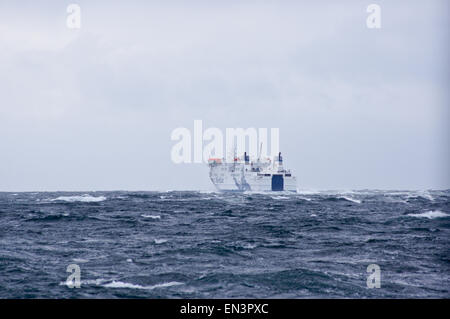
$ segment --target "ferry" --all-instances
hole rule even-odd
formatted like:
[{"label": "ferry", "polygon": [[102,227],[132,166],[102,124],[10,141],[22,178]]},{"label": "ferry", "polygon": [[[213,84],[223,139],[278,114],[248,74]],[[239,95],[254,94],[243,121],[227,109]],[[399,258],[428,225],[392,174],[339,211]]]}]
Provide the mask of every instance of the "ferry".
[{"label": "ferry", "polygon": [[247,191],[264,192],[288,191],[293,192],[297,192],[297,184],[296,177],[292,174],[290,170],[285,169],[283,165],[283,158],[280,153],[272,159],[268,158],[261,159],[260,157],[255,161],[251,161],[249,156],[245,151],[242,157],[233,156],[233,161],[227,162],[222,158],[211,158],[208,160],[209,172],[209,176],[212,182],[215,186],[217,190],[225,192],[243,192]]}]

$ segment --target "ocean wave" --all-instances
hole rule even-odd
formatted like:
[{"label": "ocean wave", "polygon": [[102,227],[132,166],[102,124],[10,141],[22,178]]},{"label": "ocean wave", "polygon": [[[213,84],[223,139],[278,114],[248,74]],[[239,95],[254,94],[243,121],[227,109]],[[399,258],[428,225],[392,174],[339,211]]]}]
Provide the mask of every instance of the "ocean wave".
[{"label": "ocean wave", "polygon": [[[80,281],[81,287],[84,285],[90,286],[91,285],[97,285],[97,286],[102,284],[103,283],[107,281],[106,279],[95,279],[93,280],[82,280]],[[73,282],[69,281],[64,281],[59,283],[60,286],[67,286]]]},{"label": "ocean wave", "polygon": [[54,199],[51,199],[51,201],[57,201],[76,202],[100,202],[106,200],[106,197],[102,196],[97,197],[88,195],[89,194],[84,194],[86,195],[70,196],[60,196]]},{"label": "ocean wave", "polygon": [[[446,232],[450,226],[450,191],[429,191],[433,202],[419,196],[417,191],[377,191],[357,192],[353,194],[336,191],[325,191],[312,195],[293,194],[289,195],[279,192],[252,195],[228,193],[208,195],[185,191],[167,194],[158,192],[141,192],[146,198],[128,196],[129,192],[44,192],[32,197],[29,193],[19,193],[18,199],[26,200],[24,205],[0,192],[0,225],[4,226],[0,233],[0,255],[6,262],[0,262],[0,286],[8,286],[8,290],[0,288],[0,298],[193,298],[230,296],[264,298],[443,298],[449,294],[442,286],[448,255],[449,238]],[[402,275],[398,280],[406,280],[422,287],[405,289],[391,284],[375,291],[365,289],[365,279],[357,283],[368,264],[388,264],[393,258],[397,261],[389,265],[392,271]],[[64,272],[68,264],[78,264],[81,268],[81,290],[69,289],[64,282],[69,274]],[[97,203],[50,201],[60,196],[71,196],[76,195],[106,196],[107,200]],[[44,272],[29,272],[45,260],[62,260],[61,267],[50,267]],[[169,282],[181,282],[179,286],[155,289],[158,285],[173,285]],[[189,272],[174,266],[174,260],[182,263]],[[173,202],[160,200],[159,195],[171,197]],[[401,203],[410,194],[417,197]],[[216,200],[199,200],[213,195]],[[275,200],[270,197],[289,197],[289,199]],[[362,203],[355,203],[347,199],[358,200]],[[24,280],[7,280],[20,277]]]},{"label": "ocean wave", "polygon": [[[292,195],[297,194],[297,192],[291,191],[279,191],[273,192],[267,191],[249,190],[248,190],[241,193],[238,192],[234,194],[236,194],[239,196],[240,194],[249,195],[260,195],[269,196],[274,194],[274,193],[278,195],[283,195],[288,196]],[[222,195],[226,193],[220,193],[219,191],[218,195]]]},{"label": "ocean wave", "polygon": [[429,201],[433,202],[435,199],[429,192],[425,191],[413,191],[411,192],[407,192],[405,199],[408,201],[420,200],[423,201]]},{"label": "ocean wave", "polygon": [[438,210],[434,211],[429,211],[421,213],[413,214],[407,214],[408,216],[422,218],[426,218],[430,219],[446,217],[450,216],[450,215]]},{"label": "ocean wave", "polygon": [[87,259],[77,258],[73,258],[75,259],[71,259],[76,263],[86,263],[90,261]]},{"label": "ocean wave", "polygon": [[129,283],[118,281],[113,281],[113,282],[103,285],[103,287],[110,288],[120,288],[137,289],[152,290],[152,289],[168,287],[179,285],[181,285],[184,283],[174,281],[148,286],[143,286],[136,284]]},{"label": "ocean wave", "polygon": [[426,199],[430,201],[434,201],[434,197],[428,192],[424,191],[426,192],[419,192],[419,196]]},{"label": "ocean wave", "polygon": [[313,195],[320,194],[320,192],[316,190],[303,190],[297,189],[296,192],[297,194],[306,195]]},{"label": "ocean wave", "polygon": [[211,194],[220,193],[217,191],[210,191],[202,190],[204,191],[199,191],[200,194]]},{"label": "ocean wave", "polygon": [[146,218],[157,219],[161,219],[161,216],[159,215],[150,215],[142,214],[141,217]]},{"label": "ocean wave", "polygon": [[289,199],[289,197],[283,196],[271,196],[272,199],[276,200]]},{"label": "ocean wave", "polygon": [[361,204],[361,200],[356,199],[346,196],[343,196],[339,197],[339,199],[343,199],[348,201],[356,203]]}]

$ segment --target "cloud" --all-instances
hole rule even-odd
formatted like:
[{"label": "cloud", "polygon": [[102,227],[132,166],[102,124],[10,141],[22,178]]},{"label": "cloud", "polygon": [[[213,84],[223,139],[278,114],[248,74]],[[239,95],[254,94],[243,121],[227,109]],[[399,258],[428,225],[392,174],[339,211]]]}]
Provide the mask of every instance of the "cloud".
[{"label": "cloud", "polygon": [[321,188],[437,188],[448,187],[448,127],[443,119],[448,118],[448,20],[444,9],[449,5],[444,1],[410,1],[382,2],[382,29],[376,30],[366,29],[366,3],[359,1],[317,3],[239,1],[226,3],[205,1],[164,3],[156,2],[111,3],[105,2],[81,2],[82,29],[67,30],[65,5],[51,2],[21,6],[12,2],[0,8],[0,82],[2,101],[0,108],[0,134],[7,137],[1,144],[8,154],[0,159],[0,189],[141,189],[210,188],[206,166],[177,166],[170,162],[170,131],[179,126],[191,127],[194,119],[202,119],[207,127],[280,127],[281,145],[288,163],[300,177],[301,186]]}]

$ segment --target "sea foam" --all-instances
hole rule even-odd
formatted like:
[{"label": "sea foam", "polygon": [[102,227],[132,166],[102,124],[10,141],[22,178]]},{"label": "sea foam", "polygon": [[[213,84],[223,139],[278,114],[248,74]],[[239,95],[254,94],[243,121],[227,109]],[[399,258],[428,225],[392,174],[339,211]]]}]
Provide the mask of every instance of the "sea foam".
[{"label": "sea foam", "polygon": [[344,199],[348,201],[356,203],[361,204],[361,200],[356,199],[346,196],[342,196],[338,198]]},{"label": "sea foam", "polygon": [[66,196],[61,196],[51,200],[52,201],[57,201],[76,202],[100,202],[106,200],[106,197],[102,196],[96,197],[85,194],[86,195]]},{"label": "sea foam", "polygon": [[144,214],[142,215],[141,216],[141,217],[146,218],[157,219],[161,219],[161,216],[159,215],[148,215]]},{"label": "sea foam", "polygon": [[137,284],[133,284],[119,281],[113,281],[113,282],[103,285],[103,287],[110,288],[119,288],[138,289],[151,290],[157,288],[161,288],[179,285],[181,285],[184,283],[174,281],[148,286],[142,286]]},{"label": "sea foam", "polygon": [[408,214],[408,216],[416,217],[421,218],[426,218],[430,219],[446,217],[450,216],[450,215],[438,210],[434,211],[429,211],[421,213],[413,214]]}]

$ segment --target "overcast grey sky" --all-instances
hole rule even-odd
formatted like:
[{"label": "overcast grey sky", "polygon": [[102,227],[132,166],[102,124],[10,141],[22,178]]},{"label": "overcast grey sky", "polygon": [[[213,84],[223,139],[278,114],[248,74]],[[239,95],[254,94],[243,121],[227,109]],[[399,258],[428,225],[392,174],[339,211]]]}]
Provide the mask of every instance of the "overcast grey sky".
[{"label": "overcast grey sky", "polygon": [[[1,1],[0,7],[0,191],[43,190],[139,190],[212,189],[206,164],[172,164],[169,152],[175,143],[170,138],[171,130],[181,126],[192,130],[194,119],[202,119],[204,128],[251,127],[280,127],[280,144],[286,163],[297,175],[299,189],[434,189],[450,188],[449,113],[449,1],[375,1],[351,0],[335,1],[193,1],[77,1],[81,8],[81,30],[69,29],[66,25],[68,1]],[[381,6],[381,29],[368,29],[366,7],[373,2]]]}]

